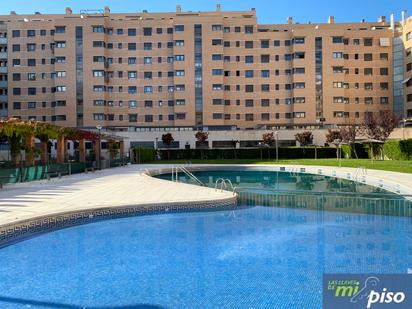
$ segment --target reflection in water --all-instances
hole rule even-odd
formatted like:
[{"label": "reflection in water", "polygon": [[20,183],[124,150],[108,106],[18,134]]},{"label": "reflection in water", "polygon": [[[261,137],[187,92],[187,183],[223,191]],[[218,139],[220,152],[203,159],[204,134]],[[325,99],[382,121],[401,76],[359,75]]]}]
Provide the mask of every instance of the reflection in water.
[{"label": "reflection in water", "polygon": [[153,304],[160,307],[175,308],[321,308],[321,277],[324,272],[351,273],[405,273],[412,265],[412,218],[394,217],[286,208],[262,207],[258,206],[229,211],[169,214],[110,220],[49,233],[5,248],[0,250],[0,274],[0,308],[16,308],[9,300],[17,299],[30,300],[31,308],[37,308],[36,302],[43,302],[90,307],[127,307],[134,304]]}]

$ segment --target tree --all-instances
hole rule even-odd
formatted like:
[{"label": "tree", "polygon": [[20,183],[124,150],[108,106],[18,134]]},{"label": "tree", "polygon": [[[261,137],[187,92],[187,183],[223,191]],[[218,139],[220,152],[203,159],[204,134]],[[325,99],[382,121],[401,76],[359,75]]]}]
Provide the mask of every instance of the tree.
[{"label": "tree", "polygon": [[[395,128],[397,127],[399,119],[392,111],[387,110],[373,113],[367,113],[365,117],[365,121],[361,129],[363,134],[367,137],[372,140],[376,140],[381,142],[380,146],[384,145],[383,144]],[[383,147],[380,147],[381,152],[383,151]],[[381,154],[383,158],[383,153],[381,153]],[[370,154],[373,156],[373,153]]]},{"label": "tree", "polygon": [[342,138],[340,130],[336,130],[328,129],[328,133],[326,135],[326,143],[335,145],[336,149],[336,154],[338,160],[339,158],[339,145],[335,142],[338,141],[342,141]]},{"label": "tree", "polygon": [[304,147],[311,144],[312,144],[313,140],[313,136],[312,132],[308,131],[303,131],[305,132],[302,132],[295,134],[295,140],[301,144],[299,145]]},{"label": "tree", "polygon": [[170,160],[170,146],[174,140],[174,139],[171,133],[167,133],[162,135],[162,140],[163,144],[167,146],[168,150],[168,160]]},{"label": "tree", "polygon": [[48,149],[48,141],[51,139],[56,139],[58,136],[58,127],[48,123],[38,123],[36,127],[36,129],[35,136],[40,140],[41,144],[41,160],[43,164],[46,164],[48,160],[49,156]]},{"label": "tree", "polygon": [[199,131],[195,134],[195,138],[197,139],[197,144],[201,150],[201,158],[202,160],[204,156],[204,152],[203,149],[206,148],[207,148],[207,142],[209,134],[209,132]]},{"label": "tree", "polygon": [[264,133],[262,136],[262,142],[267,145],[270,146],[272,146],[275,141],[274,132],[267,132],[269,133]]},{"label": "tree", "polygon": [[359,130],[356,124],[352,123],[347,125],[343,127],[341,127],[340,132],[342,142],[348,144],[350,149],[351,155],[354,154],[356,158],[358,158],[355,146],[356,138]]}]

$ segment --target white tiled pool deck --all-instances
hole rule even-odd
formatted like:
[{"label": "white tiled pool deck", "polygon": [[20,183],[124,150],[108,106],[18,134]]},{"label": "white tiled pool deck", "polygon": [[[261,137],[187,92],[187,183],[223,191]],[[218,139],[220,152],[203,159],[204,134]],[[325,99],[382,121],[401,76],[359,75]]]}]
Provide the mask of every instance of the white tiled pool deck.
[{"label": "white tiled pool deck", "polygon": [[[164,204],[190,203],[227,200],[233,198],[232,192],[216,190],[209,188],[162,180],[150,177],[144,173],[148,170],[158,170],[173,167],[170,165],[132,165],[127,167],[98,171],[94,173],[72,175],[57,179],[7,185],[0,192],[0,227],[22,221],[36,218],[83,210],[129,206]],[[193,165],[189,168],[216,169],[242,166],[253,169],[264,169],[277,171],[284,167],[287,172],[303,172],[356,180],[372,185],[378,186],[393,192],[412,196],[412,174],[399,173],[374,170],[361,171],[353,168],[346,168],[315,166],[268,165]]]},{"label": "white tiled pool deck", "polygon": [[146,166],[131,165],[131,166],[109,169],[86,174],[77,174],[60,178],[54,178],[50,181],[45,180],[26,183],[7,185],[0,191],[0,226],[34,218],[42,217],[83,210],[128,206],[167,205],[165,204],[175,205],[181,203],[219,201],[234,198],[233,192],[216,190],[204,187],[179,183],[158,179],[145,175]]}]

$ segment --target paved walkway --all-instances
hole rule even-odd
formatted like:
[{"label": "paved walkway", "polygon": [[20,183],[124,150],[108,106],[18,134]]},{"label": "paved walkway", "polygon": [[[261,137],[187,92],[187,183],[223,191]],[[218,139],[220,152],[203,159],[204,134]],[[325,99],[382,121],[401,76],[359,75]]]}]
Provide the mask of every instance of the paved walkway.
[{"label": "paved walkway", "polygon": [[[142,205],[155,204],[197,202],[216,200],[224,200],[234,197],[231,192],[219,191],[209,188],[156,179],[144,174],[145,170],[160,170],[171,167],[171,165],[132,165],[127,167],[110,169],[87,174],[78,174],[56,179],[9,185],[0,190],[0,226],[32,218],[79,210],[107,207]],[[412,195],[412,174],[408,174],[373,170],[362,171],[352,168],[344,168],[317,166],[269,165],[192,165],[191,168],[211,169],[226,168],[243,166],[254,169],[263,169],[278,171],[283,166],[286,171],[301,172],[303,167],[306,173],[320,174],[360,181],[372,185],[379,186],[390,191],[406,195]]]},{"label": "paved walkway", "polygon": [[27,183],[22,183],[11,185],[7,185],[0,192],[0,226],[32,218],[79,210],[107,207],[144,205],[153,204],[200,202],[214,200],[222,200],[233,198],[233,193],[225,191],[220,191],[209,188],[157,179],[144,174],[145,166],[130,165],[132,166],[109,169],[86,174],[78,174],[64,177],[60,179],[54,178],[50,181],[45,180]]}]

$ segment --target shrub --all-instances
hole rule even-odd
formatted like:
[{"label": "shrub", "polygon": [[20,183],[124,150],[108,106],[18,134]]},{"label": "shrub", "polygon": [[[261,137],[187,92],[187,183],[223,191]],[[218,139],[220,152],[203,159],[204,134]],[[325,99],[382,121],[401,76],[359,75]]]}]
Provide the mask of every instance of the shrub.
[{"label": "shrub", "polygon": [[385,156],[392,160],[411,160],[412,158],[412,139],[408,139],[406,140],[387,140],[384,145],[384,152]]},{"label": "shrub", "polygon": [[152,148],[141,147],[140,147],[133,148],[134,157],[136,162],[137,163],[145,163],[154,161],[155,157],[155,150]]}]

